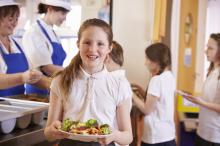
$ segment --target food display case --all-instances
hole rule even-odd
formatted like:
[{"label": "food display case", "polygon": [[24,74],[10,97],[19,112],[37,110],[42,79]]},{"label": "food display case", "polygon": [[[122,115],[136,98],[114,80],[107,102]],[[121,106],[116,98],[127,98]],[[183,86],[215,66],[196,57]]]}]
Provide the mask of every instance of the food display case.
[{"label": "food display case", "polygon": [[[0,144],[1,146],[22,145],[20,146],[29,145],[34,145],[39,143],[43,146],[42,142],[47,143],[44,145],[49,145],[45,138],[43,132],[46,121],[44,118],[49,106],[48,99],[46,100],[42,98],[35,97],[31,97],[26,95],[20,95],[22,96],[8,97],[6,98],[0,97]],[[43,99],[44,102],[38,102],[42,100]],[[30,101],[34,99],[36,101]]]},{"label": "food display case", "polygon": [[[2,116],[0,118],[0,122],[1,132],[5,134],[10,133],[13,129],[14,122],[11,121],[16,121],[16,126],[21,129],[27,128],[31,123],[36,124],[40,124],[43,120],[44,112],[47,111],[49,105],[47,104],[49,103],[45,103],[33,101],[20,100],[18,99],[4,98],[0,97],[0,111]],[[6,127],[11,127],[10,130]]]}]

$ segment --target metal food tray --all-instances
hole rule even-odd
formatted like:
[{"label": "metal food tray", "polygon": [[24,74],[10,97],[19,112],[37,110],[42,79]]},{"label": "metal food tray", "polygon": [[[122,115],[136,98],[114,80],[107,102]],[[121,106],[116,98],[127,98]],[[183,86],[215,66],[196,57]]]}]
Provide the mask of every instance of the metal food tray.
[{"label": "metal food tray", "polygon": [[6,110],[0,109],[0,116],[1,114],[0,118],[0,122],[15,118],[19,117],[20,116],[16,113],[18,112]]},{"label": "metal food tray", "polygon": [[[38,102],[34,101],[29,101],[16,99],[4,98],[0,97],[0,112],[1,110],[0,122],[4,120],[6,120],[12,118],[17,118],[22,117],[28,115],[34,114],[48,110],[49,104],[47,103]],[[11,114],[6,114],[4,113],[9,113]],[[6,115],[8,116],[5,116]]]},{"label": "metal food tray", "polygon": [[17,99],[24,100],[34,101],[41,102],[49,103],[49,97],[47,96],[42,96],[34,94],[21,94],[19,95],[7,96],[7,98]]}]

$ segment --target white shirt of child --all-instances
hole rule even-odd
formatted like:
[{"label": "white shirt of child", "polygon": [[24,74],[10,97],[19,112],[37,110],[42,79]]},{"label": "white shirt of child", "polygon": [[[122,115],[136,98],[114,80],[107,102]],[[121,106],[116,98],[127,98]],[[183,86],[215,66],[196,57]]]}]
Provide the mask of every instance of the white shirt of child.
[{"label": "white shirt of child", "polygon": [[112,127],[116,128],[114,124],[114,120],[116,119],[116,108],[122,104],[126,100],[131,100],[131,96],[128,91],[126,83],[120,81],[115,77],[110,74],[105,68],[100,72],[90,75],[81,68],[81,76],[73,82],[72,87],[70,94],[66,100],[64,99],[58,85],[59,76],[52,81],[51,90],[60,98],[62,98],[63,102],[63,120],[67,118],[74,120],[79,120],[83,122],[91,118],[96,119],[100,125],[105,123],[108,124]]},{"label": "white shirt of child", "polygon": [[[199,124],[197,132],[198,135],[204,139],[210,142],[216,143],[220,143],[220,113],[210,110],[204,107],[200,106],[199,119]],[[220,81],[218,78],[220,72],[219,71],[220,68],[218,67],[208,76],[204,84],[203,91],[203,96],[206,101],[215,103],[220,105]]]},{"label": "white shirt of child", "polygon": [[[132,97],[133,92],[132,91],[130,84],[127,79],[125,74],[125,70],[121,69],[117,69],[119,70],[111,71],[110,73],[111,75],[117,78],[119,78],[117,79],[121,82],[124,82],[126,85],[128,89],[127,90],[127,91],[130,96],[128,97]],[[116,126],[113,126],[117,128],[118,127],[116,118],[114,124]],[[132,107],[132,103],[129,104],[131,105],[130,110]]]},{"label": "white shirt of child", "polygon": [[174,100],[175,84],[175,80],[171,72],[172,71],[165,71],[159,75],[153,76],[150,81],[147,92],[152,95],[158,97],[158,102],[157,100],[156,108],[150,115],[146,115],[144,118],[144,127],[142,139],[143,142],[150,144],[160,143],[169,141],[175,139],[175,133],[174,112]]},{"label": "white shirt of child", "polygon": [[[51,58],[53,51],[52,45],[48,39],[42,31],[36,21],[31,28],[26,31],[24,35],[22,40],[23,46],[26,52],[26,53],[31,60],[31,64],[32,63],[34,68],[38,68],[41,66],[47,65],[49,64],[53,64],[52,58]],[[55,42],[60,43],[60,41],[55,34],[53,30],[52,26],[47,25],[45,22],[39,19],[40,22],[45,29],[52,41]]]},{"label": "white shirt of child", "polygon": [[[0,54],[0,73],[6,74],[4,73],[6,73],[8,68],[3,58],[1,52]],[[10,41],[11,53],[21,53],[19,49],[18,49],[16,45],[12,39],[12,37],[9,37]],[[5,54],[9,54],[8,50],[6,49],[4,45],[0,42],[0,46]],[[20,41],[16,41],[19,45],[21,48],[22,50],[22,45],[18,42]],[[29,68],[30,66],[29,59],[27,59],[28,63],[29,63]],[[23,51],[26,57],[27,58],[27,56],[24,51]]]}]

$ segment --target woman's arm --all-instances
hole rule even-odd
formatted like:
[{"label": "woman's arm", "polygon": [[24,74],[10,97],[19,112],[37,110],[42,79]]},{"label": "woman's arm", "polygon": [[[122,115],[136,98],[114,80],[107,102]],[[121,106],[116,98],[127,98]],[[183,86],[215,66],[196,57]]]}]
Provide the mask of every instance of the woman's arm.
[{"label": "woman's arm", "polygon": [[54,75],[55,73],[64,69],[62,66],[52,65],[54,64],[47,64],[49,65],[45,65],[41,67],[41,71],[50,77]]},{"label": "woman's arm", "polygon": [[58,139],[61,139],[66,138],[70,135],[66,134],[65,134],[59,131],[59,128],[61,128],[62,112],[62,101],[51,89],[50,96],[50,104],[48,113],[48,117],[46,127],[44,131],[44,133],[48,141],[54,141]]},{"label": "woman's arm", "polygon": [[148,94],[145,102],[144,102],[140,99],[135,96],[133,96],[133,101],[136,106],[137,106],[140,111],[146,115],[148,115],[153,111],[155,110],[157,101],[158,99],[159,98],[150,94]]},{"label": "woman's arm", "polygon": [[42,75],[42,73],[36,70],[29,70],[27,71],[22,73],[8,74],[0,74],[0,89],[4,89],[13,87],[19,85],[21,85],[25,83],[29,83],[31,84],[35,83],[41,79]]},{"label": "woman's arm", "polygon": [[23,76],[22,74],[24,73],[18,73],[14,74],[0,74],[0,89],[4,89],[12,87],[19,85],[24,84]]},{"label": "woman's arm", "polygon": [[133,138],[131,124],[130,114],[130,110],[131,104],[130,99],[127,99],[126,101],[121,104],[121,105],[117,107],[116,112],[118,128],[120,129],[116,130],[113,130],[112,135],[108,137],[100,139],[99,138],[99,142],[103,145],[106,145],[112,142],[113,141],[119,144],[120,145],[128,145],[132,142]]},{"label": "woman's arm", "polygon": [[51,58],[51,50],[53,49],[49,41],[46,39],[45,38],[39,30],[38,32],[38,26],[33,26],[33,28],[27,31],[26,32],[23,37],[22,41],[26,56],[29,58],[31,66],[34,68],[39,68],[40,66],[41,71],[47,75],[48,76],[52,76],[55,72],[63,69],[64,68],[56,65],[53,65],[53,62]]},{"label": "woman's arm", "polygon": [[53,78],[48,77],[43,75],[41,79],[36,83],[34,85],[42,89],[45,89],[50,90],[50,86],[52,79]]}]

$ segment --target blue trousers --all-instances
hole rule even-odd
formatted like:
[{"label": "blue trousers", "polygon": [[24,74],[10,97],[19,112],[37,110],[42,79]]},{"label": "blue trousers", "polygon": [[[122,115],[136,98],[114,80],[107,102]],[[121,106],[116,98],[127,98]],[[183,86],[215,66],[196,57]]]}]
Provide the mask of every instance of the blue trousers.
[{"label": "blue trousers", "polygon": [[200,137],[201,136],[196,135],[195,144],[195,146],[220,146],[220,143],[215,143],[208,141],[207,141]]}]

